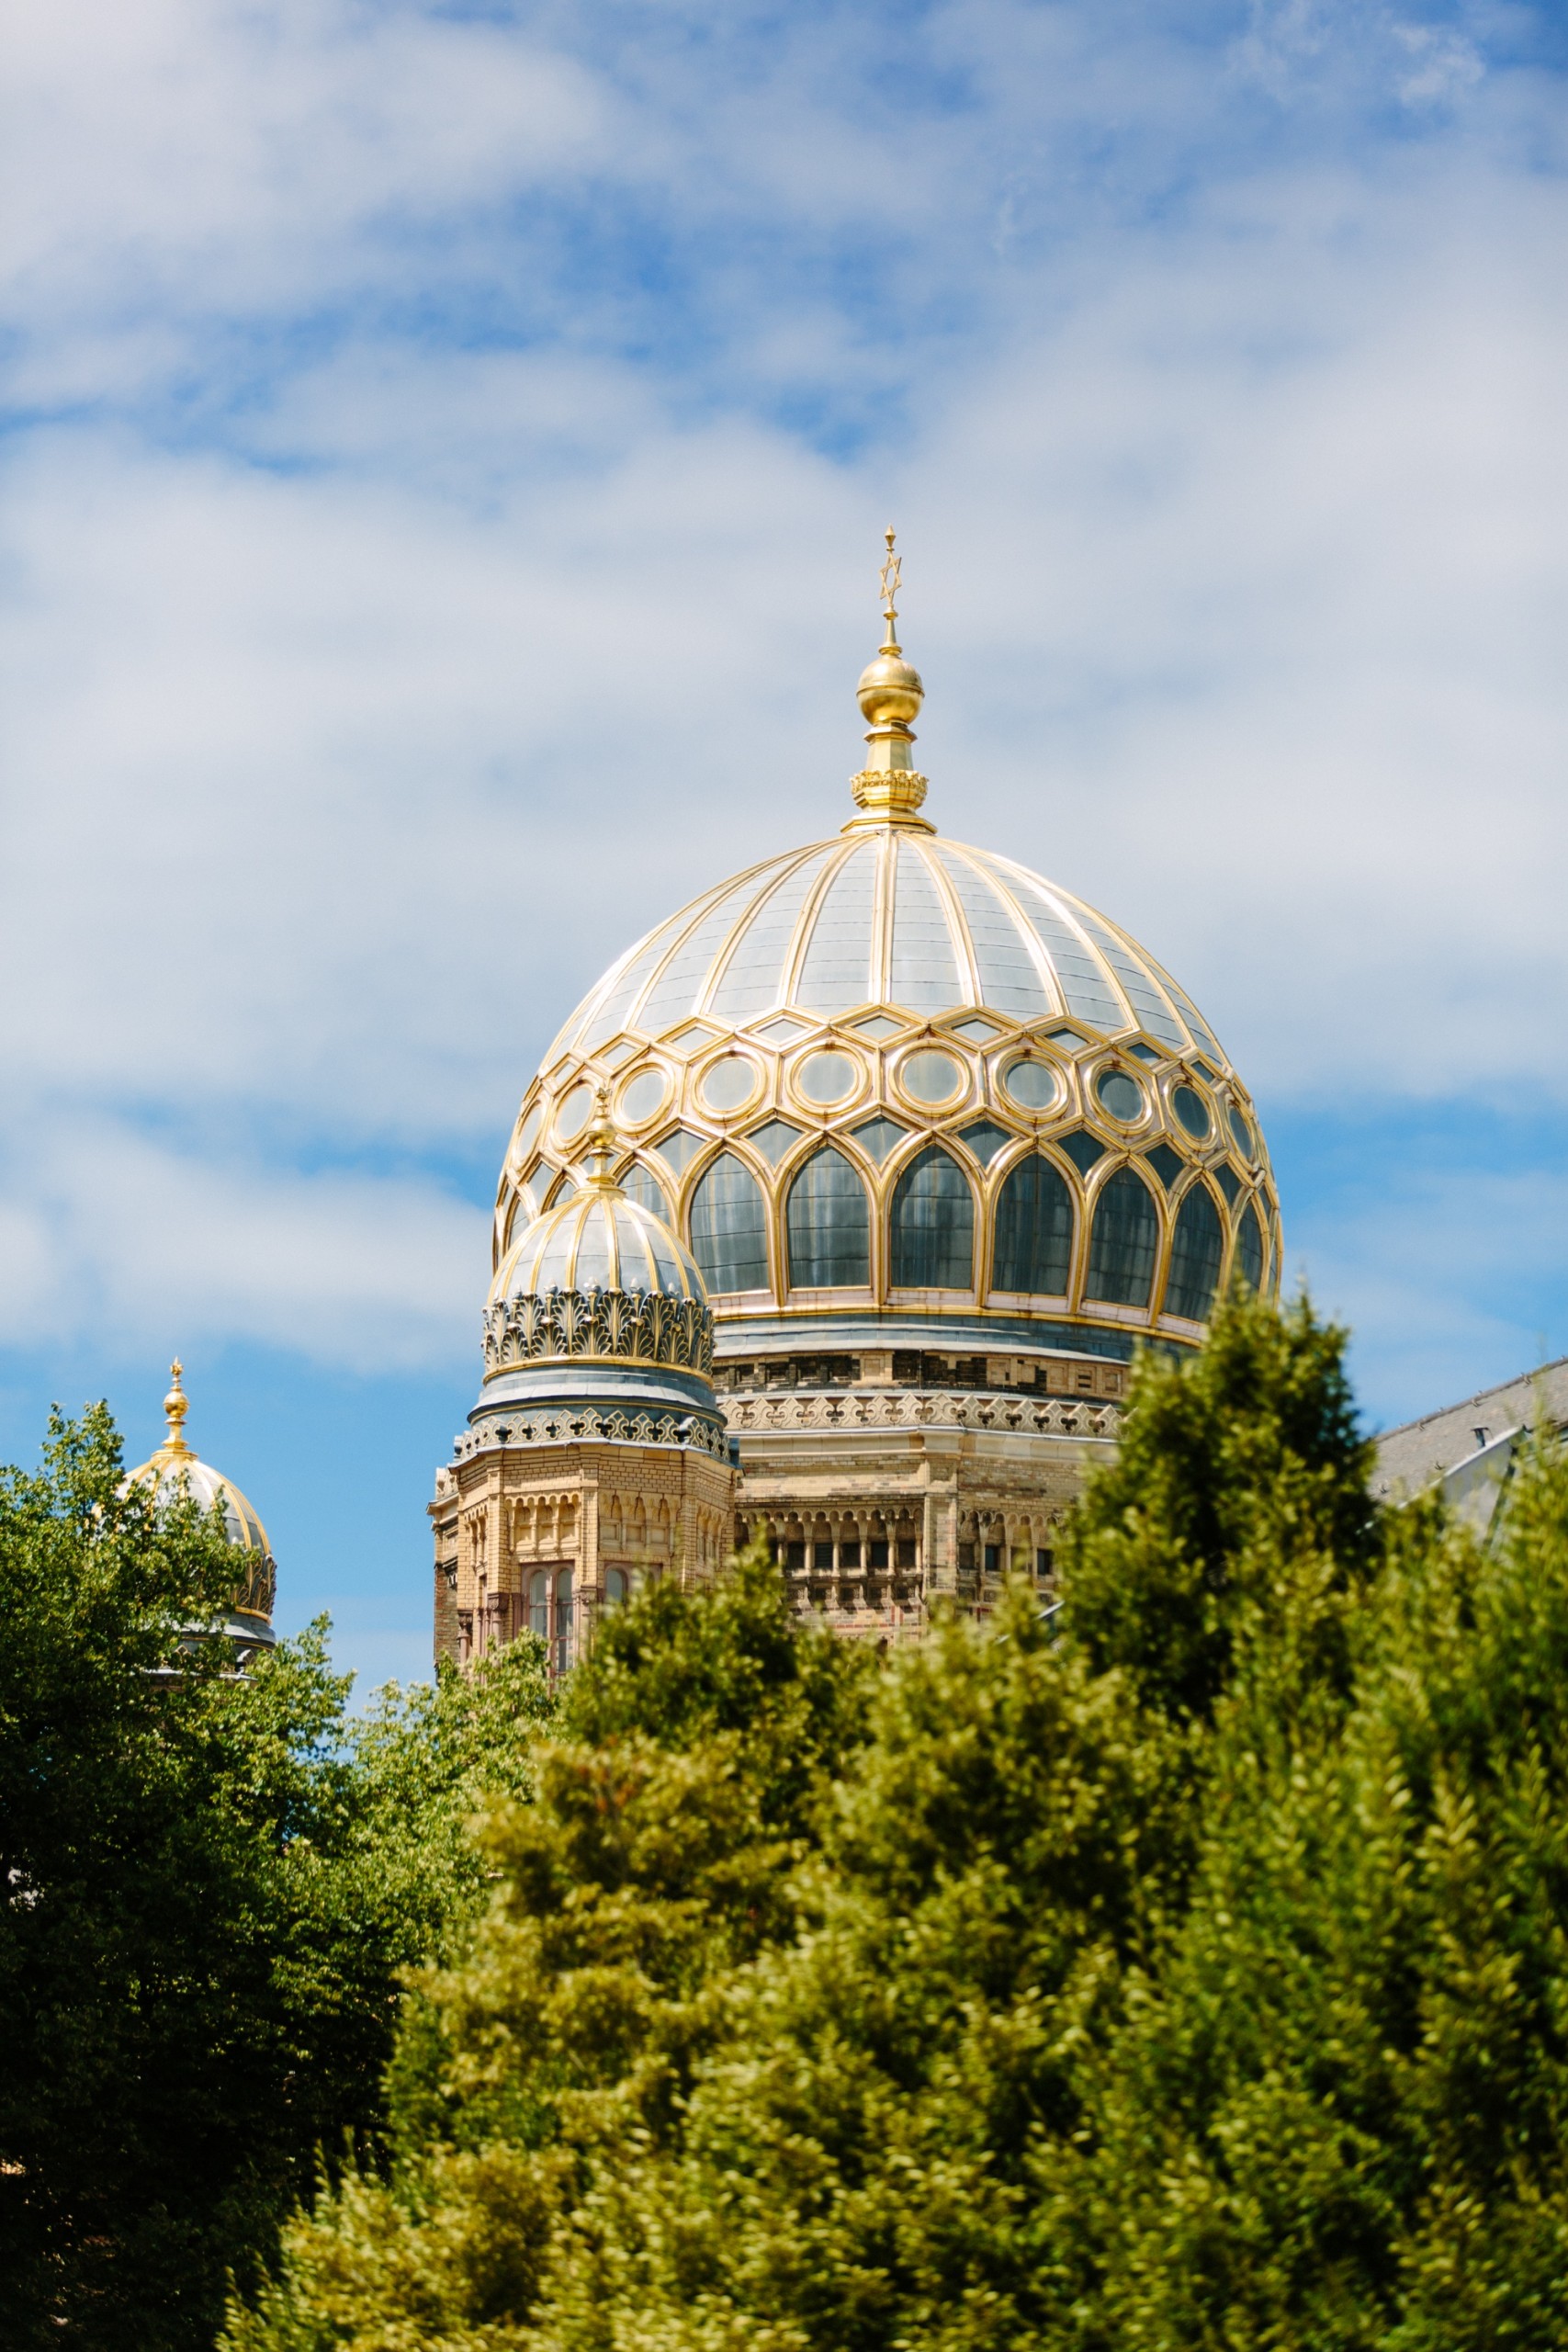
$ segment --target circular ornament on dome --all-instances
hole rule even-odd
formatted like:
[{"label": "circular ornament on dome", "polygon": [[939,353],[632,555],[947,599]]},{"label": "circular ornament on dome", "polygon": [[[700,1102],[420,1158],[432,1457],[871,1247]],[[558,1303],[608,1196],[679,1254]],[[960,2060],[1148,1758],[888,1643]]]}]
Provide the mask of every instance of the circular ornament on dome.
[{"label": "circular ornament on dome", "polygon": [[962,1066],[952,1055],[936,1048],[923,1048],[909,1055],[898,1067],[897,1077],[901,1087],[915,1101],[929,1106],[940,1105],[952,1100],[962,1091],[965,1076]]},{"label": "circular ornament on dome", "polygon": [[628,1126],[637,1127],[646,1125],[660,1114],[668,1097],[669,1082],[664,1070],[650,1067],[639,1072],[622,1086],[617,1103],[619,1115]]},{"label": "circular ornament on dome", "polygon": [[708,1111],[720,1115],[739,1110],[750,1102],[758,1091],[760,1074],[756,1065],[743,1055],[732,1054],[724,1057],[710,1066],[703,1077],[699,1091],[703,1104]]},{"label": "circular ornament on dome", "polygon": [[536,1103],[531,1112],[522,1120],[514,1134],[508,1156],[514,1169],[521,1169],[531,1152],[539,1134],[542,1118],[542,1107]]},{"label": "circular ornament on dome", "polygon": [[1232,1134],[1239,1149],[1249,1161],[1256,1158],[1256,1142],[1250,1124],[1239,1108],[1233,1103],[1228,1108],[1228,1121]]},{"label": "circular ornament on dome", "polygon": [[853,1093],[860,1080],[860,1069],[848,1054],[833,1050],[825,1050],[809,1055],[793,1072],[796,1090],[807,1102],[825,1107],[845,1101]]},{"label": "circular ornament on dome", "polygon": [[1174,1090],[1171,1100],[1176,1117],[1188,1135],[1197,1141],[1203,1141],[1211,1133],[1212,1122],[1207,1104],[1194,1088],[1182,1083]]},{"label": "circular ornament on dome", "polygon": [[571,1089],[557,1107],[555,1122],[557,1134],[563,1140],[570,1140],[580,1134],[586,1125],[592,1109],[593,1091],[587,1084],[580,1084]]},{"label": "circular ornament on dome", "polygon": [[1145,1107],[1144,1090],[1128,1072],[1111,1068],[1101,1070],[1096,1083],[1096,1092],[1101,1104],[1112,1117],[1124,1124],[1133,1124],[1142,1116]]},{"label": "circular ornament on dome", "polygon": [[1009,1065],[1001,1075],[1001,1088],[1008,1099],[1020,1109],[1032,1114],[1046,1111],[1056,1103],[1060,1091],[1059,1080],[1054,1069],[1043,1061],[1024,1057]]}]

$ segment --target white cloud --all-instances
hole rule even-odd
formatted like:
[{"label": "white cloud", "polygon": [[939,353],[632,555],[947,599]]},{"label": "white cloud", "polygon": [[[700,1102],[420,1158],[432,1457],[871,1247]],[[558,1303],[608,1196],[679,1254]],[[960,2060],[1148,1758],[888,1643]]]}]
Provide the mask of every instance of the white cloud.
[{"label": "white cloud", "polygon": [[[600,966],[700,883],[840,820],[878,526],[896,513],[908,550],[908,639],[931,690],[921,737],[938,822],[1026,856],[1128,921],[1194,989],[1266,1099],[1568,1090],[1568,993],[1560,922],[1565,469],[1557,409],[1567,352],[1554,292],[1565,199],[1528,77],[1472,70],[1472,35],[1353,8],[1258,10],[1247,40],[1219,49],[1158,11],[962,3],[927,17],[896,95],[872,79],[882,23],[836,6],[789,18],[662,12],[483,20],[421,7],[62,4],[26,10],[10,61],[18,198],[6,217],[19,395],[54,407],[12,435],[0,582],[9,616],[0,871],[0,1074],[27,1141],[0,1186],[0,1279],[16,1330],[101,1312],[152,1332],[172,1283],[185,1313],[355,1363],[381,1283],[411,1362],[444,1357],[478,1308],[466,1217],[434,1179],[295,1173],[287,1151],[498,1152],[534,1058]],[[1395,141],[1365,126],[1404,86],[1424,127]],[[157,1235],[175,1203],[189,1291]]]},{"label": "white cloud", "polygon": [[479,1359],[479,1317],[488,1277],[488,1222],[481,1214],[419,1177],[272,1167],[239,1138],[173,1146],[122,1122],[37,1103],[11,1121],[0,1193],[0,1317],[11,1346],[88,1340],[107,1356],[149,1340],[164,1350],[248,1340],[295,1348],[307,1356],[369,1374]]}]

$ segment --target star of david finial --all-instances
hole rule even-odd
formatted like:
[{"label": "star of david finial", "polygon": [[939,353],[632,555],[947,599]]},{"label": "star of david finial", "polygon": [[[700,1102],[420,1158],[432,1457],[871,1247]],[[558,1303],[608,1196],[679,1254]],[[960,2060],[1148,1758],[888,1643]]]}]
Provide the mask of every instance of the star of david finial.
[{"label": "star of david finial", "polygon": [[896,629],[897,617],[896,600],[901,582],[901,558],[895,553],[895,526],[888,526],[885,534],[887,552],[880,571],[881,598],[885,618],[887,624],[887,641],[882,650],[897,650]]}]

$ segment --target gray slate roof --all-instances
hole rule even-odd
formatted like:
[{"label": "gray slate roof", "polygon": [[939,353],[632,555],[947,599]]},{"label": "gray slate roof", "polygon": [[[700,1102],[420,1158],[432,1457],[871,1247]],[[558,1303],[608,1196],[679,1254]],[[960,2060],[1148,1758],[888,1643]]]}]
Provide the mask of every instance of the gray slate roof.
[{"label": "gray slate roof", "polygon": [[1559,1430],[1568,1425],[1568,1360],[1567,1356],[1389,1431],[1378,1439],[1373,1490],[1379,1498],[1415,1494],[1447,1477],[1460,1465],[1498,1446],[1500,1441],[1531,1423],[1540,1411]]}]

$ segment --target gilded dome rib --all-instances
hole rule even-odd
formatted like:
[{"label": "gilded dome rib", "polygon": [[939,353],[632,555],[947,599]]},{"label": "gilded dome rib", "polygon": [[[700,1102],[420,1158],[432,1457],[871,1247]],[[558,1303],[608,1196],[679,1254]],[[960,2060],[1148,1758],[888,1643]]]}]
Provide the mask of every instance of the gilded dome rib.
[{"label": "gilded dome rib", "polygon": [[943,863],[931,854],[937,845],[930,836],[917,844],[945,915],[965,1001],[977,1006],[986,1002],[974,939],[969,928],[966,910]]}]

